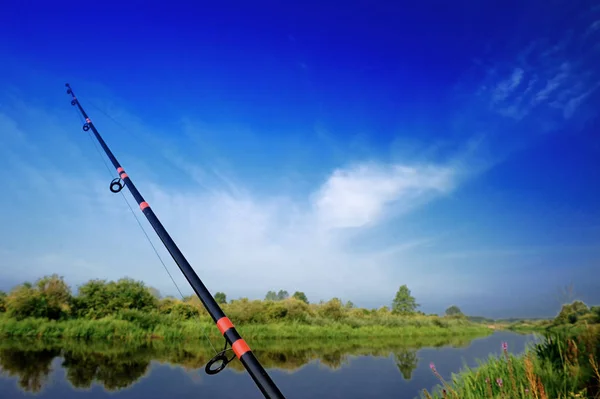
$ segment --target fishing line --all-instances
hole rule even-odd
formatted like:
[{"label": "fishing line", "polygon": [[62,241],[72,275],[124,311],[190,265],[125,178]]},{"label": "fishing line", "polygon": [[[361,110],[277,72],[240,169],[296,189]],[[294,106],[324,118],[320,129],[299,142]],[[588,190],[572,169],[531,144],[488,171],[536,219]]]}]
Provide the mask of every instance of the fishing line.
[{"label": "fishing line", "polygon": [[[133,129],[129,128],[89,100],[86,100],[90,105],[108,118],[114,123],[135,138],[141,143],[149,150],[157,153],[160,157],[178,170],[182,170],[187,173],[186,169],[176,163],[163,153],[164,149],[159,147],[155,144],[151,144],[151,140],[142,137],[136,133],[135,133]],[[214,190],[210,188],[205,184],[194,179],[202,188],[214,194]],[[214,171],[211,171],[212,174],[218,176]]]},{"label": "fishing line", "polygon": [[91,106],[97,110],[130,135],[134,137],[137,141],[143,145],[148,149],[152,151],[156,151],[162,159],[166,161],[177,169],[181,169],[181,165],[178,165],[162,153],[162,151],[154,144],[150,144],[148,139],[142,137],[136,133],[131,128],[126,126],[120,122],[108,113],[88,99],[87,101]]},{"label": "fishing line", "polygon": [[[150,224],[197,295],[226,341],[223,350],[219,352],[205,365],[206,374],[215,374],[224,369],[227,364],[237,357],[265,397],[274,399],[285,398],[277,386],[231,321],[223,311],[214,297],[209,291],[162,224],[152,208],[146,201],[108,146],[83,108],[68,83],[66,82],[67,94],[71,95],[71,105],[76,106],[85,120],[82,127],[84,131],[92,130],[95,137],[116,170],[119,176],[110,183],[111,192],[118,193],[126,186]],[[235,355],[231,359],[226,356],[227,351],[233,351]],[[166,266],[159,255],[158,257],[166,271]],[[211,367],[221,361],[216,370]],[[232,345],[228,350],[227,345]]]},{"label": "fishing line", "polygon": [[[136,221],[163,267],[176,288],[183,302],[185,302],[181,289],[179,288],[172,275],[169,271],[165,263],[157,250],[139,219],[130,204],[121,190],[118,191],[122,197]],[[91,133],[87,130],[88,136],[101,159],[108,172],[111,179],[113,176],[112,170],[107,163]],[[218,353],[217,349],[215,348],[206,332],[206,326],[204,326],[202,330],[204,335],[214,352]],[[75,109],[82,121],[84,122],[83,118],[79,112]]]}]

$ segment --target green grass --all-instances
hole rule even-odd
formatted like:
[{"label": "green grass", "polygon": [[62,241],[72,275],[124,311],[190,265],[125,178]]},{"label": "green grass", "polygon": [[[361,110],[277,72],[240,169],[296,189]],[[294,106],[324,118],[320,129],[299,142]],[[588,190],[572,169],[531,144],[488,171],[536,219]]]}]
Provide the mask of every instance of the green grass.
[{"label": "green grass", "polygon": [[[0,317],[0,337],[5,338],[83,339],[88,340],[96,340],[117,339],[122,341],[153,340],[179,341],[205,338],[206,335],[216,338],[221,336],[215,325],[204,319],[181,320],[173,319],[169,322],[152,323],[142,320],[129,321],[111,317],[96,320],[76,319],[58,321],[30,318],[19,320],[6,317]],[[296,322],[277,322],[266,324],[256,324],[236,325],[237,329],[246,340],[265,338],[287,339],[296,338],[333,338],[337,339],[379,337],[420,337],[435,336],[440,337],[461,335],[470,336],[491,334],[491,330],[483,326],[451,321],[441,324],[429,321],[424,317],[404,319],[394,325],[355,325],[339,322],[330,322],[313,325]]]},{"label": "green grass", "polygon": [[562,332],[546,336],[542,342],[528,348],[522,356],[514,356],[505,349],[502,357],[491,356],[485,361],[480,361],[478,367],[474,368],[465,367],[460,373],[452,374],[451,381],[445,382],[431,363],[432,372],[440,379],[441,384],[431,393],[423,391],[422,398],[459,398],[463,399],[500,398],[534,399],[600,398],[600,372],[598,368],[600,353],[600,326],[589,326],[583,330],[578,330],[576,334]]}]

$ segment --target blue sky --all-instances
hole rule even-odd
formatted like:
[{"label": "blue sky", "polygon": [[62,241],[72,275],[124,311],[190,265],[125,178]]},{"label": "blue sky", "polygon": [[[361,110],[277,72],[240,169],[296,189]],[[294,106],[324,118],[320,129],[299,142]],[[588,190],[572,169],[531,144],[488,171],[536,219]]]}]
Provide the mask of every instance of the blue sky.
[{"label": "blue sky", "polygon": [[[303,290],[313,302],[335,296],[371,308],[389,304],[400,284],[408,284],[425,312],[438,312],[455,303],[467,313],[491,316],[552,316],[558,309],[557,289],[572,281],[579,299],[600,303],[600,280],[593,277],[600,269],[600,143],[598,135],[600,36],[600,8],[589,1],[475,2],[372,2],[329,3],[233,2],[221,6],[139,2],[90,4],[64,1],[45,4],[7,2],[0,17],[0,152],[4,165],[0,172],[4,188],[0,195],[0,289],[57,271],[74,287],[91,278],[116,279],[125,276],[143,280],[168,295],[176,292],[122,198],[107,190],[111,178],[65,92],[64,82],[70,83],[102,135],[210,290],[227,292],[229,298],[262,298],[268,289]],[[191,291],[141,214],[137,214],[181,287]]]}]

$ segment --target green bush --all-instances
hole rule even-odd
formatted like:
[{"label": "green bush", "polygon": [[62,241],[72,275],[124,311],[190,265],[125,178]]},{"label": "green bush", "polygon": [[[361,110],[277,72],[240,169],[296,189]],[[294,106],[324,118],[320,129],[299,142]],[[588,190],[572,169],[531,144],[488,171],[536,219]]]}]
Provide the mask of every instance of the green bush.
[{"label": "green bush", "polygon": [[33,285],[27,282],[14,288],[4,300],[7,313],[15,319],[20,320],[30,317],[45,318],[55,320],[64,319],[68,317],[71,310],[72,298],[70,289],[60,276],[52,275],[38,279]]},{"label": "green bush", "polygon": [[334,298],[322,305],[319,309],[319,314],[320,316],[334,321],[338,321],[342,320],[345,316],[345,309],[340,299]]},{"label": "green bush", "polygon": [[200,314],[198,308],[188,303],[183,302],[173,299],[165,299],[160,302],[159,308],[159,313],[163,314],[170,315],[179,319],[184,320],[190,319],[194,317],[198,317]]},{"label": "green bush", "polygon": [[561,310],[555,319],[555,324],[564,324],[569,323],[574,324],[580,316],[583,316],[590,313],[590,309],[588,307],[584,302],[580,301],[574,301],[573,303],[564,305],[562,306]]},{"label": "green bush", "polygon": [[287,310],[286,317],[289,320],[304,323],[312,313],[308,303],[301,299],[297,299],[296,297],[293,297],[281,302],[285,306]]},{"label": "green bush", "polygon": [[548,334],[542,341],[527,349],[524,355],[516,356],[508,353],[508,346],[503,347],[503,356],[497,357],[491,354],[486,361],[479,361],[477,368],[466,367],[459,373],[453,373],[450,381],[446,381],[440,374],[433,363],[429,364],[432,372],[441,381],[432,394],[424,390],[421,397],[430,399],[455,398],[467,399],[498,398],[530,399],[535,398],[600,398],[598,382],[598,366],[600,355],[600,329],[588,325],[584,330]]},{"label": "green bush", "polygon": [[148,287],[142,282],[125,278],[114,282],[107,282],[104,280],[92,280],[80,287],[77,297],[75,299],[75,311],[77,316],[92,319],[102,318],[116,313],[123,310],[131,310],[150,311],[158,308],[158,300],[152,293]]}]

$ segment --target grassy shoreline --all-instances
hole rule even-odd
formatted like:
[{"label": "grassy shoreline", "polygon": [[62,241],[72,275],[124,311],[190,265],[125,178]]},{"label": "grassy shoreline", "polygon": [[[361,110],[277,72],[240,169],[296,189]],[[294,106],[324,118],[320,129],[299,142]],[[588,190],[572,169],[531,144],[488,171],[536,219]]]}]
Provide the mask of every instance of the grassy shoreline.
[{"label": "grassy shoreline", "polygon": [[[134,322],[112,318],[107,318],[95,320],[75,319],[60,321],[30,318],[17,320],[5,317],[0,319],[0,337],[5,338],[83,339],[87,340],[102,339],[116,339],[125,341],[146,340],[184,341],[190,339],[202,339],[207,335],[212,338],[220,337],[220,333],[214,324],[206,321],[187,320],[149,326],[142,326]],[[275,338],[279,339],[298,338],[361,338],[376,337],[381,338],[406,337],[437,337],[461,335],[481,336],[490,335],[493,331],[487,327],[473,324],[450,323],[440,326],[429,323],[423,323],[423,319],[407,320],[404,326],[379,326],[375,325],[357,326],[334,322],[319,326],[294,322],[236,325],[236,329],[247,339]]]},{"label": "grassy shoreline", "polygon": [[[178,299],[161,296],[158,291],[130,278],[122,278],[117,281],[91,280],[78,287],[77,295],[73,295],[70,288],[59,275],[41,277],[33,284],[26,282],[13,288],[8,294],[0,293],[0,338],[42,338],[85,339],[154,340],[177,341],[221,336],[218,330],[199,298],[195,295]],[[457,306],[450,306],[442,316],[417,311],[418,303],[404,284],[399,289],[390,307],[371,309],[357,307],[350,301],[343,302],[339,297],[311,304],[303,292],[297,291],[291,296],[284,290],[267,292],[264,300],[243,298],[228,301],[224,292],[215,292],[215,299],[245,339],[266,338],[332,338],[341,339],[355,337],[370,338],[469,335],[484,335],[493,333],[489,327],[468,321]]]},{"label": "grassy shoreline", "polygon": [[497,357],[491,355],[475,368],[464,367],[459,373],[453,373],[451,381],[447,382],[439,375],[434,363],[430,364],[431,370],[442,383],[430,393],[424,389],[421,398],[431,399],[452,398],[471,399],[490,398],[556,399],[579,398],[597,399],[600,395],[600,324],[580,326],[556,326],[550,330],[546,330],[547,335],[541,343],[530,347],[522,354],[518,356],[509,353],[506,344],[503,345],[503,356]]}]

